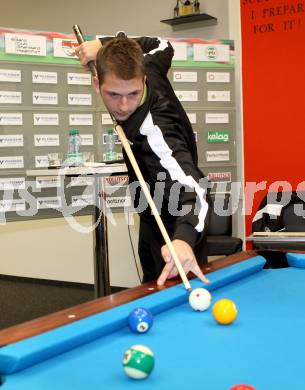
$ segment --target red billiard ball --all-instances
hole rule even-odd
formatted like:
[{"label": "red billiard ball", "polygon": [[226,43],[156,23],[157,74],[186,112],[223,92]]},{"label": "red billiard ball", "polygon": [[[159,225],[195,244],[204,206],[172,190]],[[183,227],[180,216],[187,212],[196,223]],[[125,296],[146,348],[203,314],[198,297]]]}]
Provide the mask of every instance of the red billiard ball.
[{"label": "red billiard ball", "polygon": [[230,390],[257,390],[254,387],[246,384],[237,384],[230,388]]}]

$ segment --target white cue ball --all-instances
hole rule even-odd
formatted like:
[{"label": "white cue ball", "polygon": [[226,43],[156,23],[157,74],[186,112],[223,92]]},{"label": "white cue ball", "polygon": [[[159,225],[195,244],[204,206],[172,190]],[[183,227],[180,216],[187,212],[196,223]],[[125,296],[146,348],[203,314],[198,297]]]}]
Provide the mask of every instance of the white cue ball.
[{"label": "white cue ball", "polygon": [[204,311],[208,309],[211,303],[211,299],[212,299],[210,292],[206,289],[202,288],[197,288],[193,290],[192,290],[189,296],[189,303],[192,308],[197,311]]}]

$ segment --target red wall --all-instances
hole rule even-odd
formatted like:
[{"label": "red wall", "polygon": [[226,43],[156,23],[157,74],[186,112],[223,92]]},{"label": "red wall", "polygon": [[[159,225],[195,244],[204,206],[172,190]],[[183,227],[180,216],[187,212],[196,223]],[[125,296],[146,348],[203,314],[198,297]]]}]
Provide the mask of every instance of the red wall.
[{"label": "red wall", "polygon": [[[246,217],[246,231],[247,235],[251,233],[251,222],[259,203],[269,189],[277,190],[277,185],[271,183],[278,181],[288,181],[291,185],[292,189],[296,189],[299,183],[305,180],[305,1],[281,0],[241,0],[242,52],[242,58],[244,137],[245,185]],[[260,182],[267,181],[261,186],[266,188],[255,193],[252,208],[252,196],[247,182]],[[289,184],[285,189],[291,189]]]}]

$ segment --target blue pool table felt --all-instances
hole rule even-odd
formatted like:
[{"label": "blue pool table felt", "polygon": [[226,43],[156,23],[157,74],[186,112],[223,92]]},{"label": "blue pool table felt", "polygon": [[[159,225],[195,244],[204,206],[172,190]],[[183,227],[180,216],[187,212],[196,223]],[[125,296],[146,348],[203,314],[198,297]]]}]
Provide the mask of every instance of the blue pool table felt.
[{"label": "blue pool table felt", "polygon": [[[211,306],[206,312],[194,312],[187,302],[188,295],[183,286],[179,285],[152,295],[17,343],[0,349],[0,372],[4,381],[3,390],[16,390],[119,389],[168,389],[205,388],[211,390],[225,390],[237,383],[248,383],[260,390],[284,389],[299,390],[304,389],[305,379],[304,362],[305,340],[305,281],[304,256],[294,256],[289,260],[293,267],[271,270],[263,268],[265,260],[259,256],[209,274],[210,284],[206,286],[212,291],[213,303],[221,298],[231,298],[236,304],[239,312],[237,320],[229,326],[221,326],[213,319]],[[122,368],[122,360],[125,350],[133,344],[145,344],[155,352],[155,369],[148,379],[139,382],[126,377]],[[147,334],[132,334],[127,326],[127,314],[134,308],[139,306],[148,308],[154,313],[154,325]],[[192,280],[192,288],[203,286],[199,280]]]}]

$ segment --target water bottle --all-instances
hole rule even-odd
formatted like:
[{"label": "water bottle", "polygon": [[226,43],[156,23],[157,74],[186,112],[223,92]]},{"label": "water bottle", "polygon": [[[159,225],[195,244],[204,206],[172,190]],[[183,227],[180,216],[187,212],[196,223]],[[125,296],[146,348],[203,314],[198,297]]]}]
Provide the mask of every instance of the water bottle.
[{"label": "water bottle", "polygon": [[106,139],[106,151],[104,160],[107,161],[112,161],[117,159],[117,153],[114,151],[115,147],[116,135],[111,127],[107,130]]},{"label": "water bottle", "polygon": [[81,138],[79,134],[79,130],[75,129],[73,129],[69,130],[68,150],[66,164],[64,165],[73,166],[78,166],[83,165],[83,160],[82,155],[80,152]]}]

